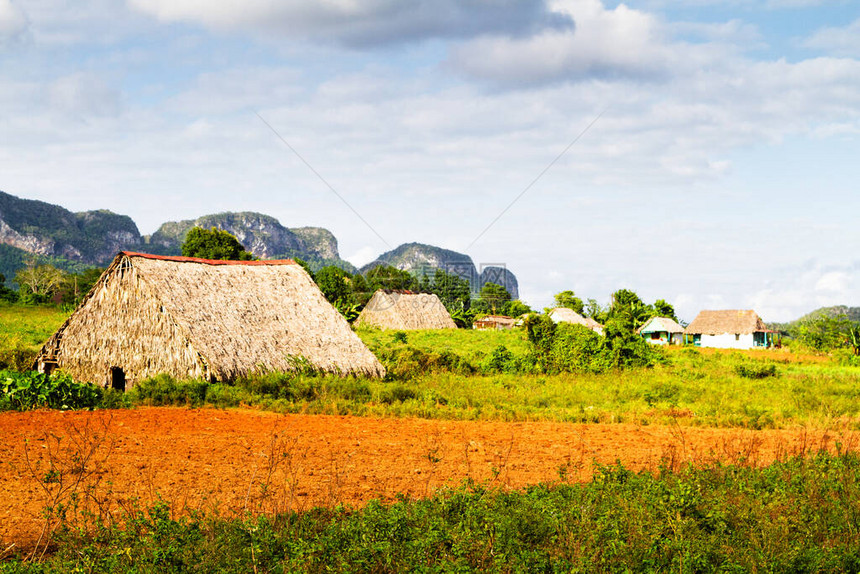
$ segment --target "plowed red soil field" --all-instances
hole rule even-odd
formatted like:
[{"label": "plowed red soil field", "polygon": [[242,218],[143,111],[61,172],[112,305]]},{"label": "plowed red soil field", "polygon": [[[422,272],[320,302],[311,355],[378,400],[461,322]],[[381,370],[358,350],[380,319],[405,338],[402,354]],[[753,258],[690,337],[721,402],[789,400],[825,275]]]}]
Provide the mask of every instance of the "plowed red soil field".
[{"label": "plowed red soil field", "polygon": [[411,419],[381,419],[311,415],[284,415],[248,410],[141,408],[132,410],[84,412],[44,411],[0,414],[0,553],[11,544],[32,545],[46,524],[43,511],[46,506],[72,503],[70,515],[79,517],[84,509],[95,513],[120,512],[136,506],[143,508],[159,499],[169,502],[176,514],[196,509],[228,515],[245,512],[269,512],[341,504],[357,506],[375,498],[391,501],[399,493],[419,498],[469,478],[507,488],[518,488],[539,482],[574,481],[590,479],[594,463],[623,462],[628,468],[656,470],[661,463],[674,466],[690,461],[699,464],[715,460],[761,465],[801,452],[856,444],[857,433],[806,429],[757,431],[658,426],[545,423],[465,422]]}]

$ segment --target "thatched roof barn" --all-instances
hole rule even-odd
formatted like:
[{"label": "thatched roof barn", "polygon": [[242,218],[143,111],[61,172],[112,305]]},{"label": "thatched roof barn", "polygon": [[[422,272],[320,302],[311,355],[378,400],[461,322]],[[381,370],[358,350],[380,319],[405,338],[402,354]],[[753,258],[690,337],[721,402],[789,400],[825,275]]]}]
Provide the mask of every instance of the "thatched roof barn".
[{"label": "thatched roof barn", "polygon": [[552,309],[549,313],[549,317],[556,323],[562,322],[582,325],[600,334],[603,334],[603,326],[591,317],[586,318],[570,308],[559,307]]},{"label": "thatched roof barn", "polygon": [[496,315],[489,315],[476,319],[473,323],[473,329],[490,329],[501,330],[512,329],[516,323],[516,319],[508,316]]},{"label": "thatched roof barn", "polygon": [[378,289],[355,321],[356,325],[370,325],[385,329],[404,330],[457,328],[455,323],[437,295],[424,293],[415,293],[405,290],[388,290]]},{"label": "thatched roof barn", "polygon": [[775,332],[769,329],[759,316],[752,310],[706,310],[700,312],[684,331],[685,335],[693,340],[694,344],[705,347],[731,348],[746,349],[756,347],[769,347],[773,345],[775,340]]},{"label": "thatched roof barn", "polygon": [[683,340],[684,328],[671,318],[661,317],[652,317],[641,327],[636,331],[649,342],[655,344],[682,344]]},{"label": "thatched roof barn", "polygon": [[160,373],[168,373],[178,378],[201,378],[207,380],[230,380],[262,371],[290,371],[303,360],[324,371],[382,376],[385,369],[351,329],[348,323],[328,302],[305,270],[291,260],[267,261],[217,261],[183,257],[167,257],[121,251],[75,311],[43,347],[36,361],[40,370],[49,371],[57,366],[80,380],[121,388]]}]

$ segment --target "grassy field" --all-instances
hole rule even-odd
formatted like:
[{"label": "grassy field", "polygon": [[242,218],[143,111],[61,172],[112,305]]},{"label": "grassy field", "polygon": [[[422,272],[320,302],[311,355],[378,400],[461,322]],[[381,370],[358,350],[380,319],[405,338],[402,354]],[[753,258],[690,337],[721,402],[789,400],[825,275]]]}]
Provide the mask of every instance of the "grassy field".
[{"label": "grassy field", "polygon": [[21,369],[28,368],[39,350],[48,337],[55,332],[67,317],[68,313],[55,306],[28,306],[16,305],[0,302],[0,369],[6,368]]},{"label": "grassy field", "polygon": [[[124,396],[106,395],[106,406],[133,406],[137,404],[208,404],[220,407],[252,406],[276,411],[374,416],[408,416],[448,419],[522,421],[539,420],[606,423],[623,422],[755,428],[784,428],[796,425],[845,425],[854,429],[860,425],[860,368],[840,366],[825,356],[795,354],[785,350],[729,351],[689,348],[669,349],[655,367],[597,373],[528,374],[495,372],[488,364],[494,350],[503,347],[518,358],[530,352],[524,331],[487,331],[461,330],[401,332],[359,329],[358,334],[394,374],[385,380],[305,375],[264,375],[229,385],[176,381],[164,376],[146,382]],[[65,318],[65,314],[54,307],[0,307],[0,357],[26,356],[23,365]]]}]

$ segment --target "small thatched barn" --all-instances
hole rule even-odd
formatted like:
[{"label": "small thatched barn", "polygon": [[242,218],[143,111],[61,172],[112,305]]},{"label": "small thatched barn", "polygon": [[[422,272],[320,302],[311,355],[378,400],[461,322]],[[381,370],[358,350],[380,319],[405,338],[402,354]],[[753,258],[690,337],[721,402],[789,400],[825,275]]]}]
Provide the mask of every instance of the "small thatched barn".
[{"label": "small thatched barn", "polygon": [[201,378],[207,380],[230,380],[262,371],[289,371],[303,360],[324,371],[384,376],[384,368],[348,325],[347,321],[331,306],[303,268],[292,261],[218,261],[123,252],[118,255],[74,313],[44,345],[36,361],[38,369],[46,372],[59,367],[77,379],[122,389],[161,372],[180,378]]},{"label": "small thatched barn", "polygon": [[405,290],[388,290],[378,289],[355,321],[356,325],[371,325],[385,329],[402,330],[431,329],[454,329],[456,325],[445,307],[436,294],[416,293]]},{"label": "small thatched barn", "polygon": [[768,328],[759,316],[752,310],[706,310],[700,312],[685,330],[685,336],[697,346],[708,347],[742,349],[748,349],[756,347],[770,347],[774,344],[776,333]]},{"label": "small thatched barn", "polygon": [[641,327],[636,331],[651,344],[683,344],[684,328],[671,318],[661,317],[652,317]]},{"label": "small thatched barn", "polygon": [[476,319],[473,323],[473,329],[488,330],[505,330],[514,328],[516,324],[516,319],[508,316],[498,315],[489,315]]},{"label": "small thatched barn", "polygon": [[562,322],[581,325],[599,334],[603,335],[603,326],[591,317],[586,318],[570,308],[559,307],[551,310],[548,316],[556,323]]}]

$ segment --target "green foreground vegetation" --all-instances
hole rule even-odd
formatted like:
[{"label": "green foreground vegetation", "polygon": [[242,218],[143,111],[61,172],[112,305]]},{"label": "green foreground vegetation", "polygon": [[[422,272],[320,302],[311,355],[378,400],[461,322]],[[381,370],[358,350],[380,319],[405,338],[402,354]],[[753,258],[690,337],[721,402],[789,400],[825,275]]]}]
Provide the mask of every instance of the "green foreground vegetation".
[{"label": "green foreground vegetation", "polygon": [[600,468],[590,483],[538,485],[516,492],[505,492],[483,484],[467,483],[424,500],[403,500],[390,504],[373,502],[361,509],[339,507],[298,513],[229,517],[175,515],[164,502],[144,510],[131,509],[113,523],[97,522],[84,527],[60,529],[53,550],[42,561],[28,562],[21,557],[0,565],[0,572],[223,572],[244,571],[267,572],[469,572],[590,572],[597,571],[660,572],[855,572],[860,570],[860,460],[854,453],[820,454],[778,462],[763,470],[741,465],[713,465],[702,468],[662,469],[658,475],[631,472],[619,464]]}]

